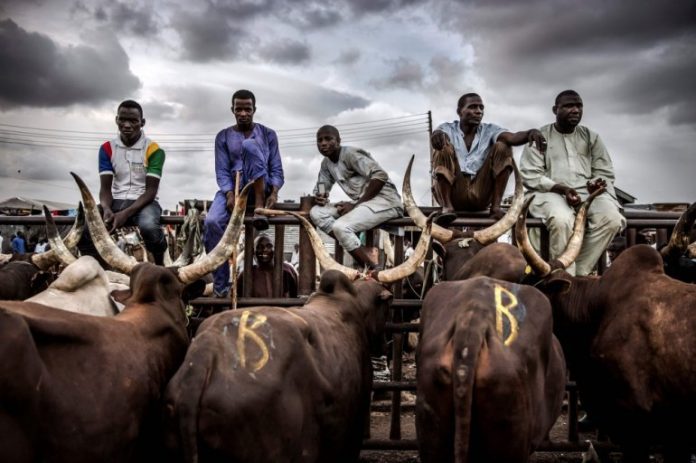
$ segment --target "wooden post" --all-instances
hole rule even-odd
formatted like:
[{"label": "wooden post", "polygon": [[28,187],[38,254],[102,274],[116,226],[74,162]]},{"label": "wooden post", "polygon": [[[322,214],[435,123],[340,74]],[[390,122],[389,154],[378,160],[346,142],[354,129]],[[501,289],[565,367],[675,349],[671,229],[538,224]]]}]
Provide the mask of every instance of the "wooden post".
[{"label": "wooden post", "polygon": [[[299,286],[298,289],[298,295],[309,295],[315,290],[316,268],[316,258],[308,236],[301,224],[299,234],[300,242]],[[300,212],[309,212],[313,204],[313,196],[305,196],[300,198]]]},{"label": "wooden post", "polygon": [[[238,243],[234,243],[233,251],[230,258],[232,266],[232,281],[230,289],[231,305],[232,310],[235,310],[237,307],[237,267],[236,263],[238,252]],[[235,200],[236,202],[239,192],[239,183],[241,179],[241,171],[235,171],[235,185],[234,190]]]}]

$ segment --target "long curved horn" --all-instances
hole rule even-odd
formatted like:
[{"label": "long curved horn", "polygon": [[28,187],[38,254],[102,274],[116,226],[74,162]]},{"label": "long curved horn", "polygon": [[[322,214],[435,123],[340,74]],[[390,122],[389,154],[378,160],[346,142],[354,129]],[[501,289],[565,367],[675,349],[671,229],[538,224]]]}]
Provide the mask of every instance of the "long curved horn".
[{"label": "long curved horn", "polygon": [[689,245],[689,237],[690,231],[696,219],[696,202],[694,202],[681,216],[674,228],[668,244],[659,251],[664,258],[669,257],[677,257],[685,253]]},{"label": "long curved horn", "polygon": [[71,172],[80,190],[84,205],[87,225],[90,232],[91,238],[100,256],[115,269],[121,273],[130,274],[137,263],[136,259],[127,255],[122,251],[118,247],[111,238],[99,213],[96,202],[88,188],[81,178],[76,174]]},{"label": "long curved horn", "polygon": [[257,208],[254,213],[271,216],[290,215],[296,217],[301,223],[308,234],[310,242],[314,251],[315,255],[321,266],[326,270],[337,270],[345,274],[349,279],[354,280],[362,276],[362,273],[355,269],[340,264],[332,258],[326,249],[320,236],[312,224],[304,217],[299,213],[291,211],[285,211],[261,208]]},{"label": "long curved horn", "polygon": [[535,195],[531,195],[524,204],[518,218],[515,228],[515,236],[518,247],[524,256],[530,266],[536,275],[543,277],[549,274],[551,270],[551,266],[534,250],[529,240],[526,224],[526,217],[529,206]]},{"label": "long curved horn", "polygon": [[[78,210],[77,215],[72,227],[64,239],[62,240],[68,250],[74,249],[77,245],[81,237],[84,230],[85,220],[84,209],[81,201],[78,206]],[[52,243],[49,251],[39,254],[32,255],[32,262],[34,265],[42,270],[46,270],[54,264],[59,262],[66,263],[57,254]]]},{"label": "long curved horn", "polygon": [[406,261],[396,267],[378,272],[377,277],[378,281],[387,284],[405,278],[414,273],[425,259],[430,243],[433,224],[432,225],[432,214],[421,233],[421,236],[413,254]]},{"label": "long curved horn", "polygon": [[482,230],[478,230],[474,232],[474,238],[482,245],[487,245],[494,242],[507,231],[514,226],[522,208],[524,201],[524,192],[521,177],[518,169],[513,159],[512,163],[514,172],[515,182],[515,194],[511,205],[504,216],[494,224]]},{"label": "long curved horn", "polygon": [[[420,229],[424,230],[426,226],[427,218],[416,204],[412,192],[410,181],[412,166],[415,156],[416,155],[412,155],[405,173],[402,186],[402,200],[406,211],[409,216]],[[436,224],[432,224],[432,237],[443,243],[451,241],[454,236],[454,232],[444,228]]]},{"label": "long curved horn", "polygon": [[228,224],[222,237],[213,250],[198,261],[184,267],[178,268],[178,277],[181,282],[185,284],[192,282],[211,272],[227,261],[232,254],[234,249],[237,244],[242,228],[247,199],[247,193],[253,183],[249,182],[235,198],[235,205]]},{"label": "long curved horn", "polygon": [[44,204],[43,209],[46,220],[47,237],[51,247],[51,250],[54,251],[55,255],[63,265],[69,265],[77,260],[73,254],[71,253],[59,234],[54,220],[48,208]]},{"label": "long curved horn", "polygon": [[526,225],[526,217],[528,208],[534,196],[533,195],[525,202],[520,213],[515,229],[515,234],[518,246],[529,264],[538,276],[546,276],[555,268],[561,267],[565,269],[573,263],[579,254],[584,236],[586,215],[588,209],[595,197],[604,192],[605,188],[600,188],[591,194],[581,205],[576,214],[573,232],[562,254],[549,264],[534,250],[529,241]]}]

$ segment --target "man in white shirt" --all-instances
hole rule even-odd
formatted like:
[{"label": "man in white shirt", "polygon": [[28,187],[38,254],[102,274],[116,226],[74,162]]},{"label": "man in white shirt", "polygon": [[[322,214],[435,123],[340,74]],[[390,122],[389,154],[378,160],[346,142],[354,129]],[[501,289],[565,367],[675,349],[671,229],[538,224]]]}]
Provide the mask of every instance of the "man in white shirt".
[{"label": "man in white shirt", "polygon": [[563,252],[573,231],[576,207],[593,192],[603,186],[607,191],[595,198],[587,213],[587,228],[580,253],[575,262],[567,270],[570,274],[586,275],[592,272],[599,258],[617,233],[624,229],[627,222],[621,213],[614,189],[614,172],[609,154],[600,137],[594,132],[580,124],[583,112],[583,102],[578,93],[572,90],[565,90],[557,96],[552,110],[556,117],[556,122],[540,128],[548,143],[545,154],[530,146],[525,147],[521,158],[520,169],[524,185],[534,197],[529,209],[531,215],[542,219],[550,234],[550,259],[555,258]]}]

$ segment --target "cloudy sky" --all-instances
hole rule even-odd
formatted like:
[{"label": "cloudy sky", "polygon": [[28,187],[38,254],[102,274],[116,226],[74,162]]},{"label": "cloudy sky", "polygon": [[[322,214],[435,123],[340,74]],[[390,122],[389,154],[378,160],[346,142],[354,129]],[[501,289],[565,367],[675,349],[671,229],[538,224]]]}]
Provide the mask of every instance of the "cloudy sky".
[{"label": "cloudy sky", "polygon": [[[212,198],[216,190],[212,147],[215,133],[234,122],[229,110],[231,93],[240,87],[252,90],[258,98],[256,120],[277,130],[287,179],[280,199],[296,199],[312,190],[321,159],[313,139],[317,127],[330,122],[341,129],[344,142],[370,151],[399,187],[410,154],[417,154],[413,188],[420,204],[429,204],[427,112],[431,111],[434,125],[456,118],[456,101],[463,92],[478,91],[487,107],[484,119],[516,131],[551,123],[553,96],[567,88],[578,90],[585,102],[584,124],[601,134],[614,160],[618,186],[644,202],[696,201],[694,146],[696,137],[696,4],[692,0],[658,1],[560,0],[425,1],[407,0],[305,0],[171,1],[3,0],[0,11],[0,198],[19,196],[74,202],[78,197],[68,173],[75,170],[97,191],[97,147],[116,133],[114,115],[120,100],[136,98],[145,108],[146,132],[168,152],[159,198],[165,209],[184,198]],[[335,188],[331,198],[341,198]]]}]

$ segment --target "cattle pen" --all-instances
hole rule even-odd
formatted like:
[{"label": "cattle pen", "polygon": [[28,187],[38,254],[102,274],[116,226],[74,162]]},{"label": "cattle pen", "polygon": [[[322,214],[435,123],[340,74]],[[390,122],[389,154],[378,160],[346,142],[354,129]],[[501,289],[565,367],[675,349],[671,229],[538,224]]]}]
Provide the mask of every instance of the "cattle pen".
[{"label": "cattle pen", "polygon": [[[401,286],[397,284],[393,288],[394,298],[386,327],[391,346],[390,381],[374,381],[373,391],[377,393],[391,392],[387,407],[382,403],[381,408],[388,412],[389,428],[387,439],[367,436],[363,442],[363,451],[400,452],[418,450],[416,439],[403,437],[402,422],[405,413],[413,413],[411,404],[404,406],[401,392],[416,394],[416,381],[412,378],[405,378],[403,362],[406,336],[419,330],[419,323],[407,321],[404,315],[405,311],[418,311],[421,306],[421,299],[405,299]],[[251,272],[253,255],[253,241],[254,231],[250,216],[244,219],[245,248],[245,263],[243,273],[244,293],[239,295],[237,307],[268,305],[288,307],[302,305],[306,299],[316,288],[316,259],[307,235],[297,219],[291,216],[269,217],[270,225],[275,228],[274,238],[275,249],[284,249],[285,227],[299,227],[299,250],[300,260],[297,298],[282,298],[282,272],[283,252],[276,252],[273,281],[273,297],[263,299],[250,297],[252,286]],[[590,441],[581,440],[578,428],[578,398],[575,383],[571,380],[566,384],[567,396],[567,432],[563,440],[552,440],[536,452],[580,452],[586,450],[591,443],[596,449],[613,450],[611,444],[601,439]],[[628,209],[625,212],[627,227],[624,233],[629,247],[635,244],[640,230],[646,228],[657,229],[657,242],[666,242],[681,214],[674,212],[662,212]],[[192,330],[207,316],[230,307],[231,301],[227,299],[201,297],[190,302],[196,310],[191,318]],[[488,226],[494,223],[485,212],[461,214],[451,226],[478,228]],[[0,216],[0,225],[42,226],[45,218],[37,216]],[[300,203],[280,203],[277,208],[307,213],[311,205],[311,197],[304,197]],[[404,236],[394,235],[394,266],[402,262],[404,253]],[[542,255],[544,248],[548,249],[548,235],[539,219],[527,219],[528,227],[542,227]],[[164,225],[176,226],[183,224],[184,216],[163,216],[160,221]],[[390,220],[387,224],[391,227],[402,227],[415,225],[410,218]],[[72,225],[73,217],[54,217],[58,225]],[[344,252],[336,242],[335,249],[335,260],[343,263]],[[374,244],[374,230],[366,233],[366,245]],[[606,258],[601,258],[597,271],[601,274],[606,266]],[[423,211],[426,215],[440,208],[423,207]],[[432,250],[429,250],[428,260],[432,260]]]}]

